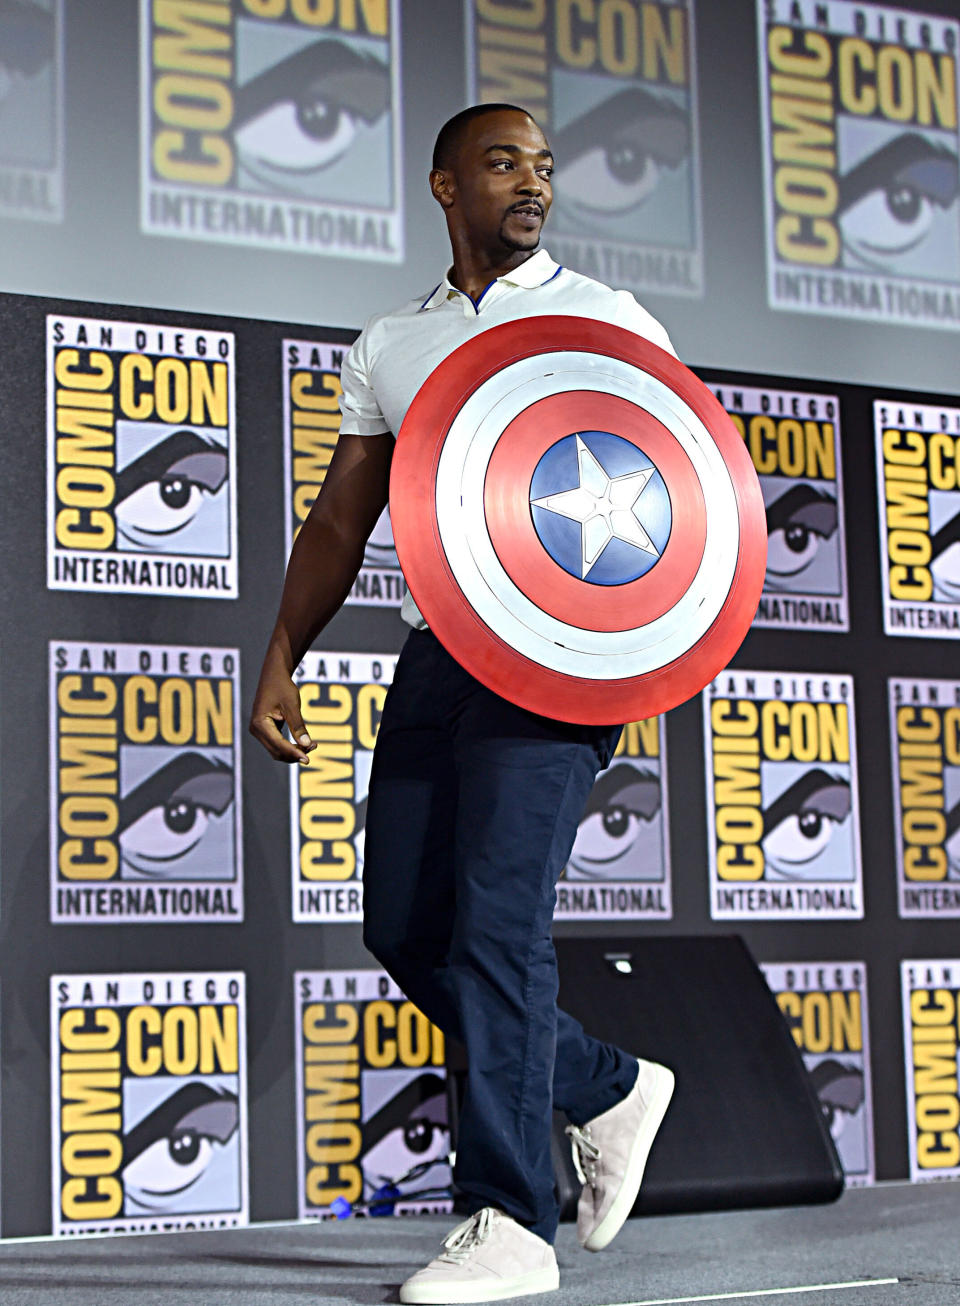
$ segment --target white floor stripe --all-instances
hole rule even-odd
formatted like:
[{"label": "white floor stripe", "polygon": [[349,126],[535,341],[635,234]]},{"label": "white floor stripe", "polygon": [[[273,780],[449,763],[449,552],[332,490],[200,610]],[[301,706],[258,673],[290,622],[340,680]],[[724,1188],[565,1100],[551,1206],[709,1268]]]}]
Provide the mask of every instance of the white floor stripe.
[{"label": "white floor stripe", "polygon": [[883,1278],[874,1280],[863,1280],[838,1283],[820,1284],[702,1295],[617,1303],[616,1306],[680,1306],[690,1303],[733,1301],[755,1298],[828,1291],[837,1291],[851,1288],[895,1285],[900,1282],[898,1278]]}]

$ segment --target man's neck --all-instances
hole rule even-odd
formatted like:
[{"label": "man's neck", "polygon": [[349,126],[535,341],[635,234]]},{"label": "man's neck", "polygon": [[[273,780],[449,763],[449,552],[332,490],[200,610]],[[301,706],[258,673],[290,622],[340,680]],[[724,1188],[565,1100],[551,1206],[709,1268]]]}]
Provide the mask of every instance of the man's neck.
[{"label": "man's neck", "polygon": [[535,255],[539,249],[505,251],[503,255],[489,255],[476,250],[453,248],[453,263],[449,278],[452,285],[476,300],[491,282],[515,269]]}]

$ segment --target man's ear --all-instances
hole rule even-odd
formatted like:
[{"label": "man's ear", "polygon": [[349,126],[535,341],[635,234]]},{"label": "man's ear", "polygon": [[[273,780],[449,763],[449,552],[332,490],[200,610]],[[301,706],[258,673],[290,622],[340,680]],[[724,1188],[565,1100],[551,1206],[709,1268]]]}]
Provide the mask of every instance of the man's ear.
[{"label": "man's ear", "polygon": [[439,204],[445,209],[452,207],[455,197],[455,184],[452,172],[444,169],[433,169],[429,176],[429,182],[432,194]]}]

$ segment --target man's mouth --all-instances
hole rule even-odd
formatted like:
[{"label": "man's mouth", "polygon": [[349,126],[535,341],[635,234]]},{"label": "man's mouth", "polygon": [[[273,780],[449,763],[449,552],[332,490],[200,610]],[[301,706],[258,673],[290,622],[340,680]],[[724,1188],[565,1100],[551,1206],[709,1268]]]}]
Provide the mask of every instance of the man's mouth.
[{"label": "man's mouth", "polygon": [[508,211],[508,215],[518,216],[528,222],[542,222],[544,215],[543,207],[538,202],[529,202],[512,206]]}]

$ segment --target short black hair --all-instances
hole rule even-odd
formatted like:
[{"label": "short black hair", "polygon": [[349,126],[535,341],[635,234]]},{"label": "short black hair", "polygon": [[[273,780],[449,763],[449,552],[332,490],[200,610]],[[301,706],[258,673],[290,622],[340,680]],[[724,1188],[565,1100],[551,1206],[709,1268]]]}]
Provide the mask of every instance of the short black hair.
[{"label": "short black hair", "polygon": [[475,119],[493,112],[508,111],[522,114],[535,123],[533,116],[526,110],[516,105],[504,103],[484,103],[467,107],[449,119],[441,128],[437,136],[433,152],[432,165],[433,169],[448,169],[452,167],[461,144],[466,127]]}]

